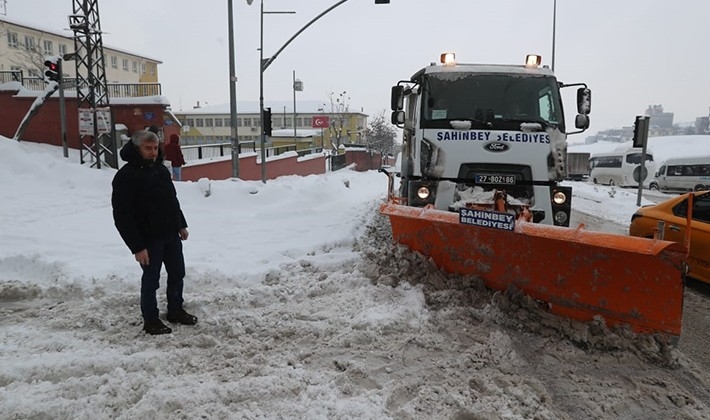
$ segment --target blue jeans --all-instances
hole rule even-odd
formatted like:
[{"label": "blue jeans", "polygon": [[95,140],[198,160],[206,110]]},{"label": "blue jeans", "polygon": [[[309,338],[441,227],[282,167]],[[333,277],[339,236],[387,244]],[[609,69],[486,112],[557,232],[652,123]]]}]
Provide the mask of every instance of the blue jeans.
[{"label": "blue jeans", "polygon": [[164,264],[167,272],[167,294],[168,313],[180,310],[183,304],[183,279],[185,275],[185,267],[182,249],[182,242],[177,232],[163,239],[151,242],[147,246],[150,262],[148,266],[141,266],[143,270],[141,281],[141,311],[144,320],[150,320],[157,319],[159,315],[156,296],[156,292],[159,287],[159,282],[162,265]]},{"label": "blue jeans", "polygon": [[181,181],[181,167],[172,167],[172,169],[173,179],[176,181]]}]

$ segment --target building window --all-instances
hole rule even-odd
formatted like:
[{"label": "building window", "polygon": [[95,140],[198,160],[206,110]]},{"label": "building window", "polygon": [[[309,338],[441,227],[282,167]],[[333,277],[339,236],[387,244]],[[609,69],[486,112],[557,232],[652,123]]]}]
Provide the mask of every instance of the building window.
[{"label": "building window", "polygon": [[8,47],[14,49],[18,49],[18,34],[14,32],[9,32],[7,33],[8,41]]},{"label": "building window", "polygon": [[243,125],[243,119],[241,118],[237,118],[237,127],[242,127]]},{"label": "building window", "polygon": [[151,76],[155,76],[156,70],[156,66],[155,64],[151,64],[150,67],[150,72]]},{"label": "building window", "polygon": [[206,118],[205,121],[205,126],[208,127],[213,127],[213,119],[211,118]]},{"label": "building window", "polygon": [[146,67],[145,63],[141,63],[141,74],[146,74]]},{"label": "building window", "polygon": [[287,128],[293,127],[292,126],[292,122],[293,122],[291,118],[285,118],[284,121],[286,123],[283,125]]},{"label": "building window", "polygon": [[198,118],[194,121],[196,122],[196,127],[204,127],[204,122],[202,118]]},{"label": "building window", "polygon": [[67,53],[67,45],[65,44],[59,44],[58,46],[58,50],[59,54],[63,56],[63,55]]},{"label": "building window", "polygon": [[302,127],[303,125],[303,119],[299,117],[299,118],[296,119],[296,126],[298,127]]},{"label": "building window", "polygon": [[247,127],[251,127],[252,125],[252,119],[250,118],[244,118],[243,121],[244,126]]},{"label": "building window", "polygon": [[224,118],[224,126],[227,127],[231,127],[231,118]]},{"label": "building window", "polygon": [[122,67],[124,71],[128,71],[129,69],[129,60],[124,58],[122,61]]},{"label": "building window", "polygon": [[261,125],[261,119],[259,118],[254,118],[254,126],[256,127],[260,127]]},{"label": "building window", "polygon": [[29,51],[35,51],[35,39],[33,36],[29,36],[27,34],[24,38],[25,42],[25,49]]},{"label": "building window", "polygon": [[53,49],[53,45],[52,41],[48,40],[44,40],[43,43],[44,55],[52,55],[54,54]]},{"label": "building window", "polygon": [[133,61],[132,64],[132,71],[135,73],[139,72],[138,71],[138,63],[135,61]]},{"label": "building window", "polygon": [[283,127],[282,122],[282,118],[280,117],[272,117],[272,123],[273,127],[279,127],[279,128]]},{"label": "building window", "polygon": [[118,68],[118,60],[116,56],[111,56],[111,60],[110,58],[111,63],[111,67],[114,68]]},{"label": "building window", "polygon": [[194,126],[194,120],[192,118],[188,118],[187,117],[185,125],[186,124],[189,128],[190,127]]},{"label": "building window", "polygon": [[215,127],[222,127],[223,125],[223,119],[221,118],[215,118],[214,123]]}]

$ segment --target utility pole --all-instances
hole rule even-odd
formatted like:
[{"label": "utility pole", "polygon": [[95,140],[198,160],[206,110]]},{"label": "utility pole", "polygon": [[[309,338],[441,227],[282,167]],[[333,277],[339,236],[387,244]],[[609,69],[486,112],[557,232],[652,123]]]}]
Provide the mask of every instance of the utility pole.
[{"label": "utility pole", "polygon": [[[90,114],[90,120],[93,127],[92,131],[87,130],[82,133],[82,127],[80,123],[80,134],[82,138],[80,146],[80,164],[85,163],[85,153],[94,157],[97,169],[101,168],[102,156],[108,165],[117,168],[118,162],[115,137],[115,130],[109,104],[103,47],[98,6],[98,0],[73,0],[73,14],[69,16],[70,29],[74,32],[75,60],[77,83],[76,88],[79,112],[82,113],[82,108]],[[109,124],[100,131],[98,112],[102,113],[101,122]],[[92,137],[93,141],[88,144],[83,140],[88,137]]]},{"label": "utility pole", "polygon": [[229,43],[229,57],[230,79],[230,114],[231,136],[232,177],[239,178],[239,154],[240,148],[238,139],[237,116],[237,98],[236,87],[237,81],[235,61],[234,40],[233,5],[233,0],[228,0],[228,21]]}]

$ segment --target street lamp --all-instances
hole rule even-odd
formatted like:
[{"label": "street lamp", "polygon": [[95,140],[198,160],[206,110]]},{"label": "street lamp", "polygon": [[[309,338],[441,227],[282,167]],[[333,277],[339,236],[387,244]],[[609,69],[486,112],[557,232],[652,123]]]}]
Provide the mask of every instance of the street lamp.
[{"label": "street lamp", "polygon": [[552,39],[552,52],[551,69],[554,73],[555,63],[555,53],[556,21],[556,0],[553,0],[553,18]]},{"label": "street lamp", "polygon": [[303,92],[303,85],[302,81],[295,79],[295,69],[293,72],[293,115],[294,137],[294,144],[297,144],[297,129],[296,120],[297,116],[296,109],[296,91]]},{"label": "street lamp", "polygon": [[[264,9],[263,0],[260,0],[260,73],[260,105],[261,131],[260,141],[261,173],[262,182],[266,184],[266,154],[265,150],[266,144],[266,134],[264,128],[264,97],[263,93],[264,89],[264,72],[270,63],[275,57],[265,60],[263,50],[264,27],[263,22],[264,14],[295,14],[295,11],[271,11],[265,12]],[[246,0],[248,5],[252,4],[254,0]]]},{"label": "street lamp", "polygon": [[[296,13],[292,11],[286,12],[264,12],[263,4],[263,0],[260,0],[260,90],[260,114],[262,118],[262,126],[263,128],[263,116],[264,112],[263,99],[263,73],[278,56],[295,38],[316,21],[328,13],[348,0],[340,0],[322,12],[306,24],[298,31],[275,53],[270,57],[265,60],[263,56],[263,16],[265,13],[270,14],[292,14]],[[263,184],[266,180],[265,135],[265,134],[262,128],[261,140],[262,179]],[[388,4],[390,0],[375,0],[375,4]],[[246,0],[248,5],[252,4],[254,0]]]}]

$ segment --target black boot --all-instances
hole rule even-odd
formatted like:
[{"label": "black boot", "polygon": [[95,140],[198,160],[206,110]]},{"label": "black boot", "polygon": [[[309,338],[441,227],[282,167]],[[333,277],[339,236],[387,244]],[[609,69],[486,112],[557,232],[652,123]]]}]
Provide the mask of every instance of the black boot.
[{"label": "black boot", "polygon": [[167,315],[167,320],[172,323],[177,323],[185,325],[195,325],[199,319],[197,317],[188,313],[182,308],[173,312],[169,312]]},{"label": "black boot", "polygon": [[147,334],[154,335],[170,334],[172,332],[171,328],[162,323],[160,319],[157,318],[152,320],[146,320],[144,323],[144,330]]}]

